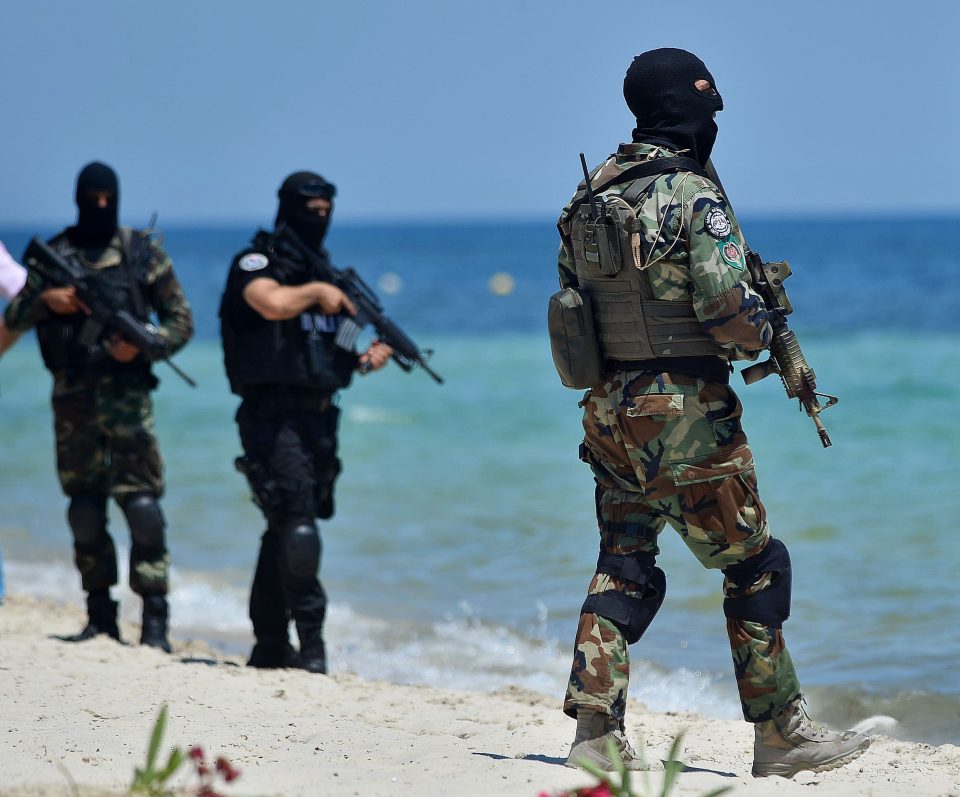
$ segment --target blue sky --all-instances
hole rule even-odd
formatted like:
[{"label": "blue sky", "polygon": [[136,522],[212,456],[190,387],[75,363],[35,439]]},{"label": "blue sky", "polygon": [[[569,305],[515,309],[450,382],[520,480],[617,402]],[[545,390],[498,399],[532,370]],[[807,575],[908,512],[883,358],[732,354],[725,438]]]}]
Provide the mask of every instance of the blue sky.
[{"label": "blue sky", "polygon": [[277,186],[288,172],[303,168],[315,169],[339,185],[339,219],[428,219],[485,216],[554,217],[579,180],[578,151],[596,163],[628,136],[633,123],[620,95],[623,73],[635,53],[660,46],[684,47],[703,57],[726,100],[714,159],[738,211],[774,215],[956,214],[960,209],[960,102],[955,38],[960,28],[960,2],[836,0],[657,3],[635,0],[614,5],[562,0],[436,0],[325,2],[321,0],[139,2],[132,0],[9,0],[4,5],[0,72],[4,77],[0,225],[67,223],[74,217],[73,184],[79,167],[96,158],[115,166],[121,178],[121,217],[141,225],[154,207],[165,224],[270,220]]}]

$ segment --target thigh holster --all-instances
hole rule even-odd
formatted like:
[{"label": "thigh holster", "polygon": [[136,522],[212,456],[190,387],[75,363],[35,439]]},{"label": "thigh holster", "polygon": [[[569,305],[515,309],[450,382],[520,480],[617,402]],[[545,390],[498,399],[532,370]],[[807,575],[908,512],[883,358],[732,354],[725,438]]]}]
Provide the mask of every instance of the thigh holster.
[{"label": "thigh holster", "polygon": [[270,522],[276,516],[283,503],[283,498],[277,481],[271,476],[266,468],[258,461],[254,460],[247,456],[241,456],[234,460],[235,469],[246,477],[255,501]]},{"label": "thigh holster", "polygon": [[[723,570],[728,581],[727,596],[724,601],[724,613],[729,618],[759,623],[771,628],[780,628],[790,613],[792,581],[791,562],[787,548],[780,540],[772,538],[761,552]],[[762,576],[768,572],[771,576],[770,584],[757,588]]]}]

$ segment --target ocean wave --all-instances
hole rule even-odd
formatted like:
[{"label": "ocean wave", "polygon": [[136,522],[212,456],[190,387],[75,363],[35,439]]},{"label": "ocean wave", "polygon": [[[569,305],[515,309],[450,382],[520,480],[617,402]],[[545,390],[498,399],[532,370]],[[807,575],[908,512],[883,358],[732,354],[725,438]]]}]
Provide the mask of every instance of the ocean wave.
[{"label": "ocean wave", "polygon": [[[565,642],[479,619],[465,601],[437,622],[374,617],[343,603],[330,604],[325,633],[332,670],[355,673],[367,679],[487,693],[511,684],[556,697],[559,710],[569,670],[570,653]],[[960,743],[960,696],[918,690],[877,692],[863,685],[805,688],[813,716],[836,728],[848,727],[873,715],[889,715],[897,720],[898,726],[883,731],[898,738],[935,743]],[[246,605],[247,592],[208,574],[176,567],[170,577],[175,586],[170,596],[172,633],[175,637],[203,639],[227,654],[246,654],[252,641]],[[710,673],[683,668],[671,669],[640,658],[631,661],[631,697],[654,712],[693,711],[715,718],[734,719],[741,716],[735,688],[729,673]],[[74,567],[69,563],[5,561],[7,592],[82,606],[83,596]],[[125,586],[116,587],[113,595],[120,600],[124,620],[139,622],[140,600]],[[543,617],[542,632],[548,627]]]}]

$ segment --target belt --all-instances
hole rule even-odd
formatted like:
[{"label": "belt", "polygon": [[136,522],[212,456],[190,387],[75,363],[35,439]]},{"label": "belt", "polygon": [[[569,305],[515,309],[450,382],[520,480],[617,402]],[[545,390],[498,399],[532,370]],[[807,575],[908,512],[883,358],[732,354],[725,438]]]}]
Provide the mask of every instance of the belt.
[{"label": "belt", "polygon": [[283,410],[320,412],[329,409],[332,404],[332,395],[330,394],[307,391],[290,390],[275,386],[269,387],[264,386],[259,388],[244,391],[241,398],[245,401],[268,404]]},{"label": "belt", "polygon": [[725,384],[729,384],[730,366],[723,358],[713,355],[703,355],[701,356],[663,357],[632,361],[610,360],[606,362],[608,369],[615,371],[645,371],[655,373],[678,373]]}]

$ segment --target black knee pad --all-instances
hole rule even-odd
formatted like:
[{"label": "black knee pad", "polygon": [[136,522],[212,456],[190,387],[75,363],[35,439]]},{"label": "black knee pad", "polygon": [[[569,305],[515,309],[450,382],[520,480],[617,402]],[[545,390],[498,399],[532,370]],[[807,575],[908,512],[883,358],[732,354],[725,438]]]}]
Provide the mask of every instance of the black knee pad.
[{"label": "black knee pad", "polygon": [[282,555],[284,570],[294,585],[305,582],[311,582],[315,578],[320,564],[321,548],[320,535],[314,523],[300,522],[287,528],[283,536],[283,548]]},{"label": "black knee pad", "polygon": [[[640,552],[630,555],[623,555],[611,554],[601,550],[597,560],[596,572],[610,575],[630,581],[642,587],[646,586],[653,577],[656,570],[656,554],[646,552]],[[612,527],[613,523],[607,526]]]},{"label": "black knee pad", "polygon": [[106,532],[106,496],[88,495],[80,495],[72,497],[67,512],[67,518],[77,546],[81,548],[93,548],[99,545]]},{"label": "black knee pad", "polygon": [[127,520],[133,542],[137,545],[149,549],[156,549],[163,548],[165,544],[164,538],[165,520],[156,498],[151,493],[135,493],[126,498],[121,505]]},{"label": "black knee pad", "polygon": [[[766,547],[759,553],[737,564],[724,569],[723,573],[734,585],[735,596],[724,598],[724,613],[729,618],[756,622],[772,628],[780,628],[790,613],[792,581],[791,561],[787,548],[780,540],[771,538]],[[774,574],[769,586],[749,596],[743,594],[760,575],[768,572]]]},{"label": "black knee pad", "polygon": [[623,634],[628,644],[632,644],[640,639],[661,607],[665,596],[666,586],[665,574],[659,567],[653,567],[645,583],[643,597],[633,597],[615,590],[607,591],[588,596],[581,609],[581,613],[593,613],[606,618],[616,624]]}]

